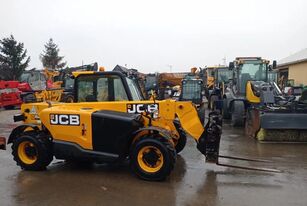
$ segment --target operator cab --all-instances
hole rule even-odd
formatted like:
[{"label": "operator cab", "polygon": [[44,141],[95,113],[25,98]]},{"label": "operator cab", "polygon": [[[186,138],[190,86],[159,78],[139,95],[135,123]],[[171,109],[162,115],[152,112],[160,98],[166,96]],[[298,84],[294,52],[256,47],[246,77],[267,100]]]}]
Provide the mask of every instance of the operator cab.
[{"label": "operator cab", "polygon": [[182,89],[179,100],[182,101],[192,101],[194,104],[199,105],[202,103],[204,87],[203,81],[201,79],[197,79],[196,77],[191,75],[187,75],[182,81]]},{"label": "operator cab", "polygon": [[243,58],[236,58],[236,61],[234,62],[235,67],[233,71],[233,87],[234,93],[239,94],[245,94],[246,92],[246,86],[248,81],[259,81],[266,82],[268,81],[267,76],[268,78],[268,67],[269,61],[263,59],[259,57],[247,57]]},{"label": "operator cab", "polygon": [[231,71],[227,68],[229,67],[224,67],[216,69],[215,76],[216,81],[217,85],[215,86],[217,86],[223,83],[225,84],[229,83],[229,81],[231,78]]},{"label": "operator cab", "polygon": [[31,71],[27,71],[23,72],[19,80],[20,82],[25,84],[29,84],[31,90],[37,91],[41,90],[45,90],[47,87],[47,82],[46,78],[40,71],[36,70],[29,70]]},{"label": "operator cab", "polygon": [[81,72],[77,73],[77,76],[75,80],[75,102],[92,102],[115,101],[140,101],[144,99],[140,90],[138,86],[134,80],[126,76],[119,72],[111,71],[113,72]]}]

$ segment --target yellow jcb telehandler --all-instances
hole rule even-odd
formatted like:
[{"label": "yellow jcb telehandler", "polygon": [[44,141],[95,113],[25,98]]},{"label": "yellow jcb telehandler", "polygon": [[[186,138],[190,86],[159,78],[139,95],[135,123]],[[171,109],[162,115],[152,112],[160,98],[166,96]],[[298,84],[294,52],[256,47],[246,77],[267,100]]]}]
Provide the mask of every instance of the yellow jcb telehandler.
[{"label": "yellow jcb telehandler", "polygon": [[[47,102],[23,104],[21,108],[21,114],[13,116],[15,121],[24,121],[24,123],[12,130],[7,143],[12,144],[12,152],[14,159],[20,167],[26,170],[43,170],[49,165],[53,158],[68,160],[86,161],[99,163],[103,162],[112,163],[129,159],[132,171],[139,177],[146,180],[163,180],[168,176],[174,167],[176,156],[185,146],[187,136],[191,136],[196,141],[198,150],[206,156],[206,161],[225,166],[230,166],[219,163],[219,149],[222,121],[220,115],[215,112],[209,113],[209,120],[204,129],[199,119],[194,105],[190,102],[177,102],[173,100],[154,101],[142,100],[140,93],[134,81],[119,72],[76,72],[75,77],[75,103],[55,103]],[[266,171],[278,171],[269,169],[245,168]]]}]

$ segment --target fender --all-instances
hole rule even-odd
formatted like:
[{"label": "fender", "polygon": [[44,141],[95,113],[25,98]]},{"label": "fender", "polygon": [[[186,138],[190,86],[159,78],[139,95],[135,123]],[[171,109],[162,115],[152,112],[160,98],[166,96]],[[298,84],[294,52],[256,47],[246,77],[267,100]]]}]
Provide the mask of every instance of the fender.
[{"label": "fender", "polygon": [[134,132],[131,137],[132,137],[133,140],[133,136],[134,137],[139,133],[143,131],[152,131],[157,132],[162,134],[165,139],[170,140],[172,139],[172,135],[170,131],[168,131],[168,130],[153,126],[148,126],[150,127],[143,127]]},{"label": "fender", "polygon": [[19,134],[20,134],[26,130],[27,128],[31,128],[36,131],[39,131],[39,127],[37,125],[31,124],[23,124],[25,125],[21,125],[13,129],[8,139],[7,145],[8,144],[13,143],[14,140],[18,138]]},{"label": "fender", "polygon": [[122,141],[121,148],[122,146],[124,152],[119,156],[122,157],[126,157],[127,153],[128,154],[130,149],[132,145],[136,140],[137,139],[142,136],[138,136],[141,132],[146,131],[150,131],[162,134],[162,137],[171,142],[172,144],[172,136],[171,132],[165,129],[162,129],[158,127],[152,126],[148,126],[150,127],[144,127],[140,128],[131,134],[127,140],[126,141]]}]

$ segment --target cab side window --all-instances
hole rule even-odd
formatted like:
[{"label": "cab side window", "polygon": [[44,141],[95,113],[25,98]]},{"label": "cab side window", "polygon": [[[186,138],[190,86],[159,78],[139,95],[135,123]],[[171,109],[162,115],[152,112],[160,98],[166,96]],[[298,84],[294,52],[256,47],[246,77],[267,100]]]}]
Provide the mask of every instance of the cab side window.
[{"label": "cab side window", "polygon": [[113,75],[106,75],[104,76],[100,75],[94,76],[82,76],[78,78],[78,102],[91,102],[98,101],[96,102],[111,101],[127,101],[128,97],[124,86],[122,80],[119,76]]}]

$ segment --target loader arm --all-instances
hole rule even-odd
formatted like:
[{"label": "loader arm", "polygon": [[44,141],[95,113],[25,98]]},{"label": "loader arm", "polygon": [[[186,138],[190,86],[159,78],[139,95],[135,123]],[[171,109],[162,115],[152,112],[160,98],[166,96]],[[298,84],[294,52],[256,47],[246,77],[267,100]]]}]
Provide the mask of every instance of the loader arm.
[{"label": "loader arm", "polygon": [[187,133],[198,142],[200,140],[199,139],[204,132],[205,130],[199,118],[196,110],[194,106],[189,102],[176,102],[175,105],[175,112],[181,124],[181,126],[184,130]]}]

